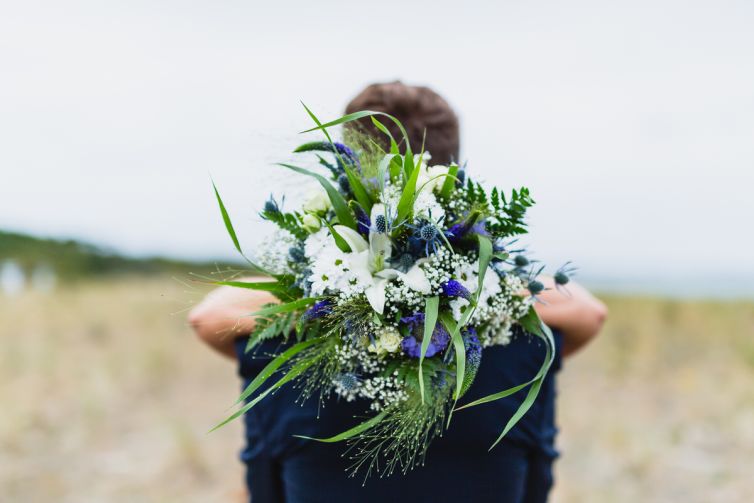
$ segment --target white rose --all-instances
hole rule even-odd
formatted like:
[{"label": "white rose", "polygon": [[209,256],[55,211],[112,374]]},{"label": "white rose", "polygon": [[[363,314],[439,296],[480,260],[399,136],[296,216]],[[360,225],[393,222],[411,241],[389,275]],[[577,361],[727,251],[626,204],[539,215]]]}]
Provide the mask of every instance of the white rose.
[{"label": "white rose", "polygon": [[303,206],[303,210],[307,212],[323,215],[331,208],[331,202],[326,192],[322,189],[312,191],[309,195],[309,198]]},{"label": "white rose", "polygon": [[321,223],[319,217],[307,213],[303,216],[302,221],[303,226],[306,231],[310,233],[314,233],[318,231],[321,227]]},{"label": "white rose", "polygon": [[431,167],[427,169],[428,183],[427,189],[433,191],[439,191],[442,187],[448,177],[441,175],[447,175],[449,171],[449,166],[437,165]]},{"label": "white rose", "polygon": [[401,347],[401,343],[402,339],[399,332],[393,328],[389,328],[384,330],[380,336],[379,341],[379,345],[385,352],[392,353],[397,351]]}]

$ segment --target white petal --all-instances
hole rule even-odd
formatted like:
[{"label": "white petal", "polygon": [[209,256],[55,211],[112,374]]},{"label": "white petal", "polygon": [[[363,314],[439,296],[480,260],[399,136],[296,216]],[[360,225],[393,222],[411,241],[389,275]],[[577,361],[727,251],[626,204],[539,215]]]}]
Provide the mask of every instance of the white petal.
[{"label": "white petal", "polygon": [[374,274],[376,275],[375,276],[386,279],[394,279],[402,275],[403,273],[394,269],[384,269]]},{"label": "white petal", "polygon": [[408,286],[414,290],[424,294],[428,294],[431,293],[431,285],[424,272],[418,265],[413,265],[405,275],[402,275],[402,279]]},{"label": "white petal", "polygon": [[368,244],[364,238],[356,231],[348,227],[341,225],[334,225],[333,227],[342,238],[347,242],[350,247],[352,252],[360,252],[365,250],[368,248]]},{"label": "white petal", "polygon": [[375,272],[383,269],[386,263],[390,258],[392,254],[392,244],[388,235],[377,233],[370,233],[369,239],[370,259],[370,265]]},{"label": "white petal", "polygon": [[386,216],[386,208],[384,204],[380,203],[377,203],[372,206],[371,214],[370,212],[370,218],[373,223],[374,221],[378,215]]},{"label": "white petal", "polygon": [[383,279],[377,279],[374,284],[365,290],[365,294],[372,308],[379,314],[383,314],[386,297],[385,293],[387,280]]}]

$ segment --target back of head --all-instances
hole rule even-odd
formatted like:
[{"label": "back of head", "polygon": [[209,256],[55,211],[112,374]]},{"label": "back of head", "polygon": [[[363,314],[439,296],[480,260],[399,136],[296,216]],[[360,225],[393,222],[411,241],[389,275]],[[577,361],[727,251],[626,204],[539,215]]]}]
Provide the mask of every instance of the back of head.
[{"label": "back of head", "polygon": [[[346,107],[346,114],[364,110],[378,111],[392,115],[402,122],[407,132],[413,151],[418,152],[424,139],[425,150],[431,152],[433,164],[446,164],[458,160],[460,143],[458,118],[447,102],[440,96],[429,88],[420,86],[409,86],[398,81],[390,83],[372,84],[359,93]],[[379,132],[369,118],[356,121],[359,129],[381,142],[387,147],[388,143],[383,134]],[[377,117],[390,131],[396,141],[400,141],[401,135],[396,125],[390,119]]]}]

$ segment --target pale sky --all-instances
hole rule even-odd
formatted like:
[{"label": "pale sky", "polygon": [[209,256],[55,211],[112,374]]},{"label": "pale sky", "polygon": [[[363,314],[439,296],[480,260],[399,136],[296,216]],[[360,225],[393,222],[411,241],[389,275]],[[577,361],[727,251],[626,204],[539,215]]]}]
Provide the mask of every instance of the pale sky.
[{"label": "pale sky", "polygon": [[708,278],[754,277],[751,222],[754,214],[754,6],[750,1],[616,1],[574,1],[420,2],[122,2],[3,2],[0,19],[0,227],[42,235],[82,238],[133,255],[161,254],[191,258],[232,257],[233,249],[220,220],[211,191],[210,174],[223,194],[244,244],[249,250],[265,231],[256,214],[269,192],[299,191],[302,180],[281,172],[271,163],[289,159],[292,147],[317,137],[296,134],[311,124],[298,102],[302,99],[325,120],[339,116],[346,102],[367,83],[397,79],[434,87],[457,109],[463,127],[462,157],[469,161],[469,174],[502,187],[529,185],[538,204],[531,214],[529,242],[535,255],[554,265],[573,259],[587,277],[628,280],[647,277],[678,284]]}]

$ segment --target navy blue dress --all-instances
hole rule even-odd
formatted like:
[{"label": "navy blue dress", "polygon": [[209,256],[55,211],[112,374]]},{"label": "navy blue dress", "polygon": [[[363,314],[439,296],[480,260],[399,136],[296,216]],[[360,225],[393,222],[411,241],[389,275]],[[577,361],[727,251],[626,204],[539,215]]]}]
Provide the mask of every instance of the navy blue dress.
[{"label": "navy blue dress", "polygon": [[[553,446],[557,430],[555,426],[555,374],[560,369],[561,335],[555,331],[556,351],[555,361],[532,408],[492,451],[488,449],[524,398],[526,390],[500,400],[454,413],[449,430],[430,444],[425,464],[404,475],[397,472],[386,478],[370,477],[363,486],[364,477],[347,478],[348,459],[342,457],[345,443],[327,444],[295,438],[294,434],[316,437],[326,437],[342,432],[358,423],[354,416],[365,417],[364,404],[330,401],[319,412],[316,396],[302,405],[294,404],[300,391],[288,386],[269,396],[245,415],[246,443],[240,459],[247,465],[247,482],[253,503],[270,503],[429,502],[437,503],[462,501],[516,503],[546,502],[552,483],[552,464],[558,453]],[[529,380],[536,374],[544,358],[545,348],[538,338],[518,335],[508,346],[485,348],[476,381],[461,402],[467,402]],[[268,342],[253,353],[244,354],[246,339],[235,342],[244,386],[270,361],[265,355],[279,353],[280,343]]]}]

